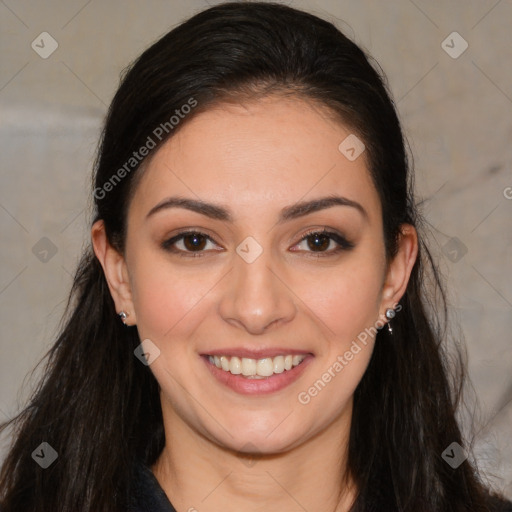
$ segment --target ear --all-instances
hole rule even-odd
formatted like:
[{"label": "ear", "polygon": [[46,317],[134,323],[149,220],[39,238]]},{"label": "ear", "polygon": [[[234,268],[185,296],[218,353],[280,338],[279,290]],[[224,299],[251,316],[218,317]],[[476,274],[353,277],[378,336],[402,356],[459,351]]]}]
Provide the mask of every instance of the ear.
[{"label": "ear", "polygon": [[400,230],[397,253],[391,262],[389,263],[382,291],[382,306],[384,310],[381,314],[381,318],[385,318],[385,310],[389,308],[395,308],[402,297],[406,290],[410,275],[418,254],[418,240],[416,228],[409,224],[402,224]]},{"label": "ear", "polygon": [[111,245],[107,237],[103,220],[99,220],[93,224],[91,231],[91,235],[94,252],[101,264],[107,281],[110,292],[115,304],[117,313],[124,311],[127,315],[126,320],[123,320],[126,325],[136,325],[136,320],[128,272],[124,257]]}]

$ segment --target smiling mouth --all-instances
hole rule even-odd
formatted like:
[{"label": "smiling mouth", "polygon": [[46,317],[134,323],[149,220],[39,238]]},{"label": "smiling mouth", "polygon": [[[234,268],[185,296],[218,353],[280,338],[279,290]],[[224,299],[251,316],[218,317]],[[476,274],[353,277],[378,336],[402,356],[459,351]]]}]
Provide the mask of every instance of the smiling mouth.
[{"label": "smiling mouth", "polygon": [[234,375],[239,375],[251,379],[261,379],[270,377],[275,374],[279,374],[288,371],[301,364],[307,356],[306,354],[300,355],[288,355],[280,355],[273,357],[268,357],[259,359],[241,358],[234,356],[223,355],[219,356],[205,355],[209,362],[221,370]]}]

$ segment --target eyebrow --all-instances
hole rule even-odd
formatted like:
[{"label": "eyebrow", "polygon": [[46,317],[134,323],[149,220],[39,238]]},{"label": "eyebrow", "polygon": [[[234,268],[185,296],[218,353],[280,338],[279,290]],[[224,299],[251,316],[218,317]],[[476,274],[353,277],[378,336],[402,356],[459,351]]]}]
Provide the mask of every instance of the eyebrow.
[{"label": "eyebrow", "polygon": [[[283,208],[279,214],[278,224],[305,216],[312,213],[335,206],[347,206],[355,209],[366,219],[368,219],[368,214],[361,204],[348,198],[337,195],[328,196],[308,201],[303,201]],[[233,223],[233,218],[228,208],[223,206],[210,203],[204,201],[180,197],[168,197],[160,202],[149,211],[146,217],[147,218],[160,211],[171,208],[182,208],[187,209],[214,219]]]}]

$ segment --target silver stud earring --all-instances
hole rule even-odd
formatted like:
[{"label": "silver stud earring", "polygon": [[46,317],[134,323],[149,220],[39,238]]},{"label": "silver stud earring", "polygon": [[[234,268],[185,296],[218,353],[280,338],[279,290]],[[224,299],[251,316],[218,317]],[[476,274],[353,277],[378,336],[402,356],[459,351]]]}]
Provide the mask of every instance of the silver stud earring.
[{"label": "silver stud earring", "polygon": [[389,334],[393,335],[392,334],[393,332],[390,321],[392,319],[396,316],[396,312],[394,309],[390,308],[387,308],[385,314],[386,317],[389,321],[387,323]]},{"label": "silver stud earring", "polygon": [[118,315],[123,323],[124,324],[126,325],[126,323],[125,321],[128,316],[128,313],[124,312],[126,311],[121,311]]}]

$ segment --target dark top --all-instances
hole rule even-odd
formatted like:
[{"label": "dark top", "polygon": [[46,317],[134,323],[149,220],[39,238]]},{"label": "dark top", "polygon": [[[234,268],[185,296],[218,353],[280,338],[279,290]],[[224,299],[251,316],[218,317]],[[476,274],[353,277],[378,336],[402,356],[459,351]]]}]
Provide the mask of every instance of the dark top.
[{"label": "dark top", "polygon": [[170,502],[150,468],[140,462],[135,468],[134,479],[132,489],[130,508],[127,512],[177,512]]},{"label": "dark top", "polygon": [[[135,469],[131,500],[131,504],[128,512],[177,512],[164,492],[150,468],[143,464],[138,464]],[[493,509],[496,512],[512,512],[512,502],[502,503],[497,501]]]}]

